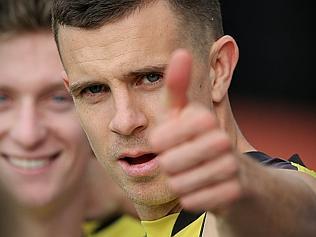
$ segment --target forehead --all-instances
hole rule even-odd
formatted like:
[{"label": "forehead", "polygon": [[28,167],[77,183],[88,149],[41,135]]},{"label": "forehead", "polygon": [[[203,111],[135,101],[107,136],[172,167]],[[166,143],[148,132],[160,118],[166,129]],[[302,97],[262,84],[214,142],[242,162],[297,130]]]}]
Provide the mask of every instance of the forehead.
[{"label": "forehead", "polygon": [[173,13],[164,1],[159,1],[157,4],[151,5],[133,13],[129,16],[113,23],[107,24],[100,28],[91,30],[69,27],[60,27],[59,36],[59,40],[60,48],[65,67],[70,77],[76,77],[75,73],[86,74],[95,73],[99,72],[103,73],[116,72],[125,73],[136,68],[140,68],[147,64],[164,64],[170,56],[170,53],[181,45],[181,41],[178,36],[178,29],[176,19]]},{"label": "forehead", "polygon": [[16,88],[23,86],[23,89],[30,87],[34,88],[46,85],[50,83],[57,84],[62,84],[61,76],[62,66],[59,59],[58,52],[51,33],[47,32],[40,33],[32,33],[19,35],[4,41],[0,41],[0,86],[8,86]]}]

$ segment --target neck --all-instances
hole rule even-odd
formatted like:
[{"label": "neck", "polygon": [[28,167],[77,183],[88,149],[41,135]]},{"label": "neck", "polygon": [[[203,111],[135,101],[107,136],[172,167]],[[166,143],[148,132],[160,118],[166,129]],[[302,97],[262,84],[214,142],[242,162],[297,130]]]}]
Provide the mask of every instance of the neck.
[{"label": "neck", "polygon": [[247,140],[240,130],[234,117],[229,101],[228,96],[219,104],[216,104],[214,108],[215,108],[215,111],[220,123],[220,126],[227,131],[232,140],[233,146],[235,149],[241,153],[243,153],[256,150]]},{"label": "neck", "polygon": [[[127,214],[134,217],[138,217],[135,209],[133,205],[129,199],[122,194],[118,196],[112,195],[113,194],[108,194],[97,196],[96,193],[93,196],[90,192],[85,202],[85,220],[97,220],[110,218],[115,215],[120,214]],[[101,188],[106,191],[109,189]],[[98,191],[96,190],[91,192]]]},{"label": "neck", "polygon": [[155,220],[159,219],[168,215],[176,213],[181,211],[181,209],[182,209],[178,200],[175,200],[166,204],[154,206],[148,206],[137,204],[135,204],[135,207],[140,218],[142,220],[148,221]]},{"label": "neck", "polygon": [[34,208],[19,207],[15,207],[14,210],[17,213],[15,222],[17,222],[19,227],[16,236],[37,237],[53,237],[57,236],[62,237],[80,237],[82,234],[82,230],[81,228],[83,220],[83,203],[84,201],[82,193],[83,192],[82,187],[79,192],[74,193],[73,195],[69,195],[63,200],[59,200],[44,207]]}]

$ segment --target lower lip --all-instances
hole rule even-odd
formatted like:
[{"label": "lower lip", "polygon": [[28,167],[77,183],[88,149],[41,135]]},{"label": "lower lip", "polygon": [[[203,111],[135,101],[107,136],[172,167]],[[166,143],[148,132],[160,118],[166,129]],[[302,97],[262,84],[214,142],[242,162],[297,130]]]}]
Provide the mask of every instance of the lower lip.
[{"label": "lower lip", "polygon": [[127,175],[133,177],[139,177],[150,176],[154,175],[155,171],[159,169],[158,160],[156,156],[155,158],[147,162],[139,164],[134,164],[132,165],[130,164],[126,161],[122,160],[118,160],[119,163],[122,168]]},{"label": "lower lip", "polygon": [[31,169],[23,168],[18,167],[12,164],[6,158],[6,161],[9,165],[15,172],[20,174],[23,175],[30,176],[34,176],[41,175],[48,172],[49,168],[50,170],[53,164],[58,158],[58,157],[54,158],[49,158],[49,162],[44,166],[39,168],[35,168]]}]

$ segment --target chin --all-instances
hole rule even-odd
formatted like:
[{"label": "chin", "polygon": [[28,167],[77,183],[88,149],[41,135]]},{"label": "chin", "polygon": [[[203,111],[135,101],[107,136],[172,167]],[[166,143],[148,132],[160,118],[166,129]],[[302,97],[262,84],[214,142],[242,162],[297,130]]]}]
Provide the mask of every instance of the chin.
[{"label": "chin", "polygon": [[132,189],[126,190],[128,196],[135,204],[145,206],[158,206],[167,204],[174,201],[177,197],[170,190],[166,185],[153,184],[148,187],[133,187]]},{"label": "chin", "polygon": [[57,200],[59,195],[58,196],[57,190],[48,190],[47,188],[41,187],[25,187],[18,190],[16,190],[13,194],[14,198],[19,206],[23,208],[30,209],[36,209],[45,208],[53,204]]},{"label": "chin", "polygon": [[147,196],[143,195],[144,196],[135,196],[129,198],[134,202],[132,203],[134,203],[138,205],[150,207],[159,206],[163,206],[175,201],[177,198],[176,196],[172,195],[158,195],[160,196],[154,195],[150,195],[152,196],[146,195]]}]

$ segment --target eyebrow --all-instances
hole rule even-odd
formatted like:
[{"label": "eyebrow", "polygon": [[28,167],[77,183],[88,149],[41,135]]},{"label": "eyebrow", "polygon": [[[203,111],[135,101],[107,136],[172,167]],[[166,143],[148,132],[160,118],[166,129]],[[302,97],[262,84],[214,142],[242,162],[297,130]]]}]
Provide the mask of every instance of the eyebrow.
[{"label": "eyebrow", "polygon": [[[159,65],[152,66],[148,66],[138,69],[131,71],[123,75],[120,80],[126,80],[148,74],[154,72],[164,73],[167,67],[167,64],[157,64]],[[70,85],[69,88],[70,93],[74,96],[78,95],[82,89],[92,86],[102,83],[102,82],[97,80],[95,81],[82,81],[76,82]],[[105,81],[107,81],[106,78]]]},{"label": "eyebrow", "polygon": [[162,73],[166,70],[167,66],[167,64],[158,64],[160,65],[150,66],[149,66],[139,69],[129,72],[126,74],[122,76],[123,80],[135,77],[142,75],[148,74],[153,72],[157,72]]},{"label": "eyebrow", "polygon": [[93,86],[99,83],[95,81],[83,81],[81,82],[76,82],[70,85],[69,86],[69,91],[72,96],[74,96],[78,95],[79,92],[83,89],[90,86]]}]

